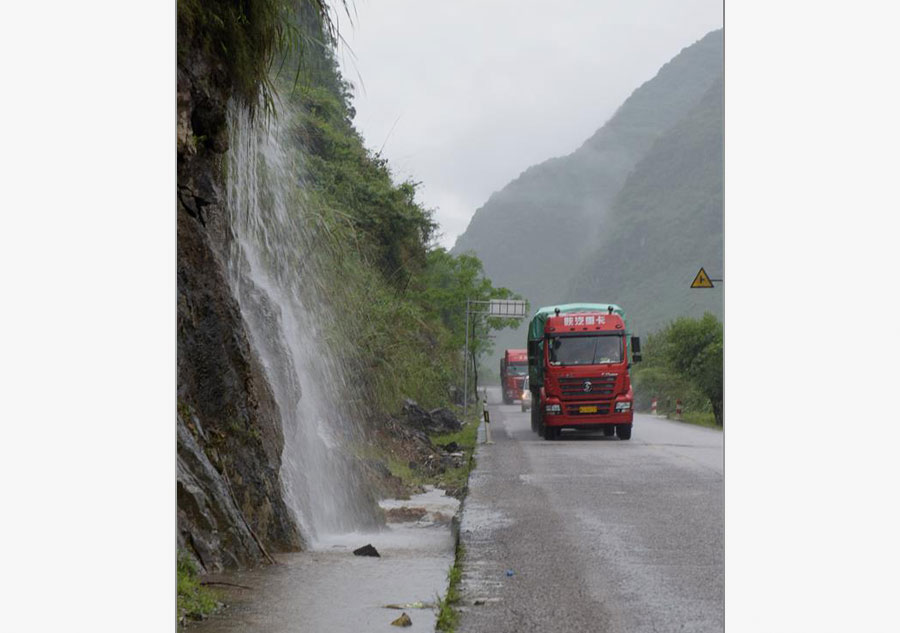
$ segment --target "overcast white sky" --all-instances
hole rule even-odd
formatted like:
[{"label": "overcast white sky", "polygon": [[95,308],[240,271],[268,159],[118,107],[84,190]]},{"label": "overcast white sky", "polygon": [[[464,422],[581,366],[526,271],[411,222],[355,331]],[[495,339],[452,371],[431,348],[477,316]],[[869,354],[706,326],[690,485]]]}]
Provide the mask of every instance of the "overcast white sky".
[{"label": "overcast white sky", "polygon": [[343,47],[340,56],[345,77],[356,85],[356,125],[371,149],[382,149],[398,181],[409,178],[422,182],[418,198],[435,212],[443,234],[440,243],[450,248],[480,205],[529,166],[574,150],[603,124],[628,95],[682,49],[722,25],[722,0],[358,0],[354,0],[356,14],[352,27],[342,15],[341,30],[353,54]]}]

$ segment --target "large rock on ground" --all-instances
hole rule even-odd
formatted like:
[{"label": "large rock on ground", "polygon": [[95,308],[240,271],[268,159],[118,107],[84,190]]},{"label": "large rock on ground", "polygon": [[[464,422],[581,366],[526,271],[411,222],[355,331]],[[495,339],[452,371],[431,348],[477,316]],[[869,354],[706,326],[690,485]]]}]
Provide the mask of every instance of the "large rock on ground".
[{"label": "large rock on ground", "polygon": [[462,423],[459,419],[453,412],[446,408],[439,408],[431,411],[429,415],[433,421],[434,425],[438,428],[440,433],[449,433],[456,432],[462,429]]},{"label": "large rock on ground", "polygon": [[414,400],[406,399],[403,406],[403,415],[405,423],[409,426],[431,434],[439,434],[452,433],[458,431],[462,428],[462,423],[449,409],[441,408],[428,411],[420,407]]}]

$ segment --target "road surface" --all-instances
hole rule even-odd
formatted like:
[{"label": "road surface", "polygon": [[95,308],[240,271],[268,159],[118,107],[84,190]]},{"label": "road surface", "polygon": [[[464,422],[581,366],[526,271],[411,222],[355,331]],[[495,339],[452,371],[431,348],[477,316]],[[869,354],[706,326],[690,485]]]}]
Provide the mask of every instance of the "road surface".
[{"label": "road surface", "polygon": [[461,523],[461,540],[466,549],[462,583],[459,632],[561,632],[584,631],[617,633],[722,631],[724,627],[723,468],[723,432],[636,414],[632,440],[624,441],[596,434],[572,436],[567,430],[559,441],[546,442],[530,430],[529,413],[521,413],[519,405],[501,405],[498,390],[489,393],[494,445],[479,445]]}]

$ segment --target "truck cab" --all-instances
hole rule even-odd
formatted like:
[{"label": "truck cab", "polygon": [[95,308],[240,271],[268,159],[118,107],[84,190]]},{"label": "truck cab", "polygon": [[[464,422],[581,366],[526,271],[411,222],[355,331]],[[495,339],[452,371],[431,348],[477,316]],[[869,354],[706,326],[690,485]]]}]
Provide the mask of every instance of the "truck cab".
[{"label": "truck cab", "polygon": [[574,309],[564,313],[560,309],[544,315],[539,339],[530,331],[529,358],[532,373],[532,429],[547,440],[557,439],[563,428],[603,431],[606,436],[616,435],[623,440],[630,439],[633,421],[633,393],[630,380],[630,353],[634,361],[639,359],[639,339],[629,339],[623,311],[608,303],[606,310]]},{"label": "truck cab", "polygon": [[504,404],[510,404],[515,400],[520,399],[525,379],[528,374],[528,355],[526,349],[506,349],[501,360],[500,367],[501,389]]}]

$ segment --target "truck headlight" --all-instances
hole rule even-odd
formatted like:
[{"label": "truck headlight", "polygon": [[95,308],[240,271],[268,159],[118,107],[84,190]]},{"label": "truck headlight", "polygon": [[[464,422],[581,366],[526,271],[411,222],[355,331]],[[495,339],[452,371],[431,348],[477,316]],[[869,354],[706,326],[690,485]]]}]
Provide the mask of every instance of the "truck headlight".
[{"label": "truck headlight", "polygon": [[558,404],[547,404],[544,411],[548,414],[561,414],[561,406]]},{"label": "truck headlight", "polygon": [[620,402],[616,403],[615,408],[615,412],[622,412],[627,411],[631,409],[632,403],[627,401],[625,402]]}]

